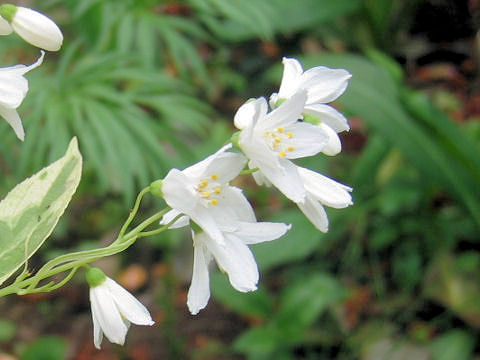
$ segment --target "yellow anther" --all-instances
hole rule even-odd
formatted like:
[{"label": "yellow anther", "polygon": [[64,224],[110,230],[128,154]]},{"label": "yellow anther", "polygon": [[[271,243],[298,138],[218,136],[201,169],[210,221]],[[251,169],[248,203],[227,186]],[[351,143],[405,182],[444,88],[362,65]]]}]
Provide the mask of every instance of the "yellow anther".
[{"label": "yellow anther", "polygon": [[203,192],[202,195],[204,198],[209,198],[211,195],[211,193],[207,191],[205,192]]},{"label": "yellow anther", "polygon": [[279,143],[283,140],[279,137],[275,137],[274,140],[276,143]]},{"label": "yellow anther", "polygon": [[293,133],[291,132],[287,132],[287,137],[289,138],[293,138]]},{"label": "yellow anther", "polygon": [[217,180],[218,179],[218,175],[216,174],[212,174],[211,177],[212,180]]},{"label": "yellow anther", "polygon": [[216,187],[214,191],[216,195],[217,194],[220,194],[221,192],[221,187]]},{"label": "yellow anther", "polygon": [[286,149],[290,152],[291,152],[295,150],[296,149],[292,146],[291,146]]},{"label": "yellow anther", "polygon": [[218,199],[212,199],[211,202],[212,205],[217,205],[218,203]]},{"label": "yellow anther", "polygon": [[280,133],[283,133],[284,132],[284,128],[283,127],[279,127],[278,129],[277,127],[277,131]]},{"label": "yellow anther", "polygon": [[199,189],[200,187],[201,189],[206,187],[207,185],[208,187],[208,181],[206,180],[202,180],[199,185]]},{"label": "yellow anther", "polygon": [[282,152],[284,151],[280,152],[279,154],[281,157],[285,157],[286,156],[286,152]]}]

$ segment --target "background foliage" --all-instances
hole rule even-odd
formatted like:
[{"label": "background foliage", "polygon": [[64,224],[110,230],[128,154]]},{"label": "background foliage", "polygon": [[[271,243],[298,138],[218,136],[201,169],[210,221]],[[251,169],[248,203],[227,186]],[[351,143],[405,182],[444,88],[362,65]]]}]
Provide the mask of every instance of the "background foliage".
[{"label": "background foliage", "polygon": [[[191,271],[191,250],[188,234],[178,231],[138,245],[129,254],[102,264],[127,287],[141,293],[154,312],[158,327],[132,330],[124,349],[105,344],[103,354],[113,359],[187,358],[198,359],[471,359],[479,357],[480,299],[479,273],[480,190],[478,63],[473,47],[476,12],[480,11],[476,2],[371,0],[186,0],[182,1],[124,0],[42,0],[29,4],[53,17],[65,32],[65,43],[60,54],[50,54],[42,67],[28,74],[31,89],[21,109],[27,134],[21,145],[5,122],[0,121],[0,197],[18,182],[62,155],[71,137],[77,135],[84,158],[84,177],[67,218],[62,220],[38,261],[51,257],[63,248],[87,248],[99,241],[107,242],[117,230],[136,192],[174,167],[183,168],[215,150],[230,136],[234,111],[249,97],[267,95],[279,86],[282,56],[298,56],[307,68],[320,64],[349,70],[353,75],[350,86],[335,105],[349,116],[352,130],[343,135],[344,152],[334,158],[318,157],[301,162],[353,187],[354,207],[329,212],[331,232],[321,235],[276,192],[255,187],[248,176],[236,180],[251,186],[248,191],[261,219],[293,223],[294,229],[282,239],[253,247],[263,275],[259,291],[243,295],[232,290],[221,273],[212,277],[213,302],[197,317],[188,316],[184,298]],[[0,350],[26,360],[39,353],[47,359],[93,359],[100,355],[91,346],[87,291],[80,278],[59,296],[22,300],[0,323]],[[38,55],[13,35],[1,41],[2,64],[29,63]],[[34,309],[27,336],[20,317]],[[8,298],[0,306],[5,310],[17,300]],[[158,204],[153,201],[143,209],[147,213]]]}]

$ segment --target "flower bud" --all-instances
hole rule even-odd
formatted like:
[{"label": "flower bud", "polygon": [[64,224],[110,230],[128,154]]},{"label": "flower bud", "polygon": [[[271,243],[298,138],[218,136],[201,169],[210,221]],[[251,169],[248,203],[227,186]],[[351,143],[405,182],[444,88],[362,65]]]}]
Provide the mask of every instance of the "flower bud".
[{"label": "flower bud", "polygon": [[8,21],[1,17],[0,18],[0,35],[7,35],[11,34],[13,30],[10,25]]},{"label": "flower bud", "polygon": [[11,26],[16,33],[26,41],[31,44],[40,48],[50,51],[56,51],[60,49],[63,41],[63,36],[60,29],[58,27],[52,20],[43,14],[30,8],[20,7],[9,4],[0,5],[0,14],[5,20],[9,21]]}]

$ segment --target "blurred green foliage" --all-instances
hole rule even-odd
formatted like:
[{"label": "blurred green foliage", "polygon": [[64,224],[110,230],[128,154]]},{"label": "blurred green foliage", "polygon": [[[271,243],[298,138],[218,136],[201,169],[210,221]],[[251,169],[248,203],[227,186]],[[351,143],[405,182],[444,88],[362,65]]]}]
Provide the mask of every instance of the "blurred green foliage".
[{"label": "blurred green foliage", "polygon": [[[348,90],[335,104],[351,119],[352,131],[342,136],[346,150],[334,158],[318,157],[301,162],[353,187],[354,207],[329,211],[330,232],[319,234],[300,213],[272,190],[255,188],[247,190],[262,219],[292,223],[294,229],[278,241],[253,246],[262,274],[260,290],[244,295],[232,290],[223,274],[212,275],[212,291],[216,300],[250,325],[226,348],[213,342],[206,356],[240,354],[249,359],[470,359],[480,354],[480,285],[479,231],[480,227],[480,130],[478,119],[460,124],[435,105],[427,92],[415,88],[409,68],[397,60],[420,0],[401,1],[389,0],[187,0],[183,1],[83,0],[34,1],[36,7],[57,19],[65,33],[65,46],[59,54],[50,54],[42,67],[28,74],[31,90],[20,109],[26,129],[26,142],[20,145],[9,127],[0,120],[0,193],[62,154],[72,134],[77,136],[86,162],[77,206],[53,242],[69,238],[91,240],[112,229],[137,191],[174,167],[183,168],[217,149],[231,135],[232,117],[237,107],[250,96],[267,96],[278,87],[281,76],[280,56],[297,56],[307,68],[318,65],[349,69],[353,76]],[[184,252],[185,233],[174,233],[148,243],[160,258],[173,263],[176,254]],[[13,37],[1,44],[4,61],[29,63],[37,54]],[[177,340],[171,353],[180,353],[183,342]],[[175,314],[171,314],[166,326],[175,329]],[[459,106],[449,99],[449,107]],[[185,256],[191,258],[191,246]]]}]

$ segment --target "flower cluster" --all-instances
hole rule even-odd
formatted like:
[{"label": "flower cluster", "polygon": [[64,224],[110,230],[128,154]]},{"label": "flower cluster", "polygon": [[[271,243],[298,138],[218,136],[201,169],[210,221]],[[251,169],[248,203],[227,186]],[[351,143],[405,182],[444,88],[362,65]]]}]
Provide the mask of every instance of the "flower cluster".
[{"label": "flower cluster", "polygon": [[[278,239],[290,229],[290,225],[279,223],[257,222],[252,208],[240,189],[229,184],[246,166],[252,171],[254,178],[259,185],[273,185],[297,205],[317,229],[324,232],[328,231],[328,219],[324,206],[343,208],[352,204],[351,188],[313,171],[296,165],[292,160],[322,153],[332,156],[340,152],[341,147],[337,132],[349,129],[346,118],[327,103],[336,99],[346,89],[350,75],[346,70],[336,70],[318,66],[304,72],[297,59],[284,58],[284,73],[279,92],[271,95],[269,103],[265,98],[251,99],[239,108],[234,118],[234,124],[240,131],[232,137],[232,142],[202,161],[183,170],[172,169],[162,181],[160,194],[172,210],[163,216],[161,224],[173,223],[170,228],[191,225],[194,249],[193,274],[186,304],[194,315],[206,306],[210,295],[208,265],[214,259],[220,269],[226,273],[232,286],[240,292],[255,291],[259,277],[257,265],[248,245]],[[231,152],[232,147],[239,152]]]},{"label": "flower cluster", "polygon": [[[9,35],[13,31],[27,42],[41,49],[52,51],[58,51],[63,43],[63,36],[57,25],[50,19],[46,16],[34,10],[9,4],[0,5],[0,35]],[[18,138],[23,141],[25,134],[21,120],[16,110],[20,105],[25,97],[28,90],[28,82],[24,76],[29,71],[41,65],[43,61],[44,53],[42,50],[41,55],[39,59],[29,66],[22,65],[0,68],[0,114],[13,129]]]}]

